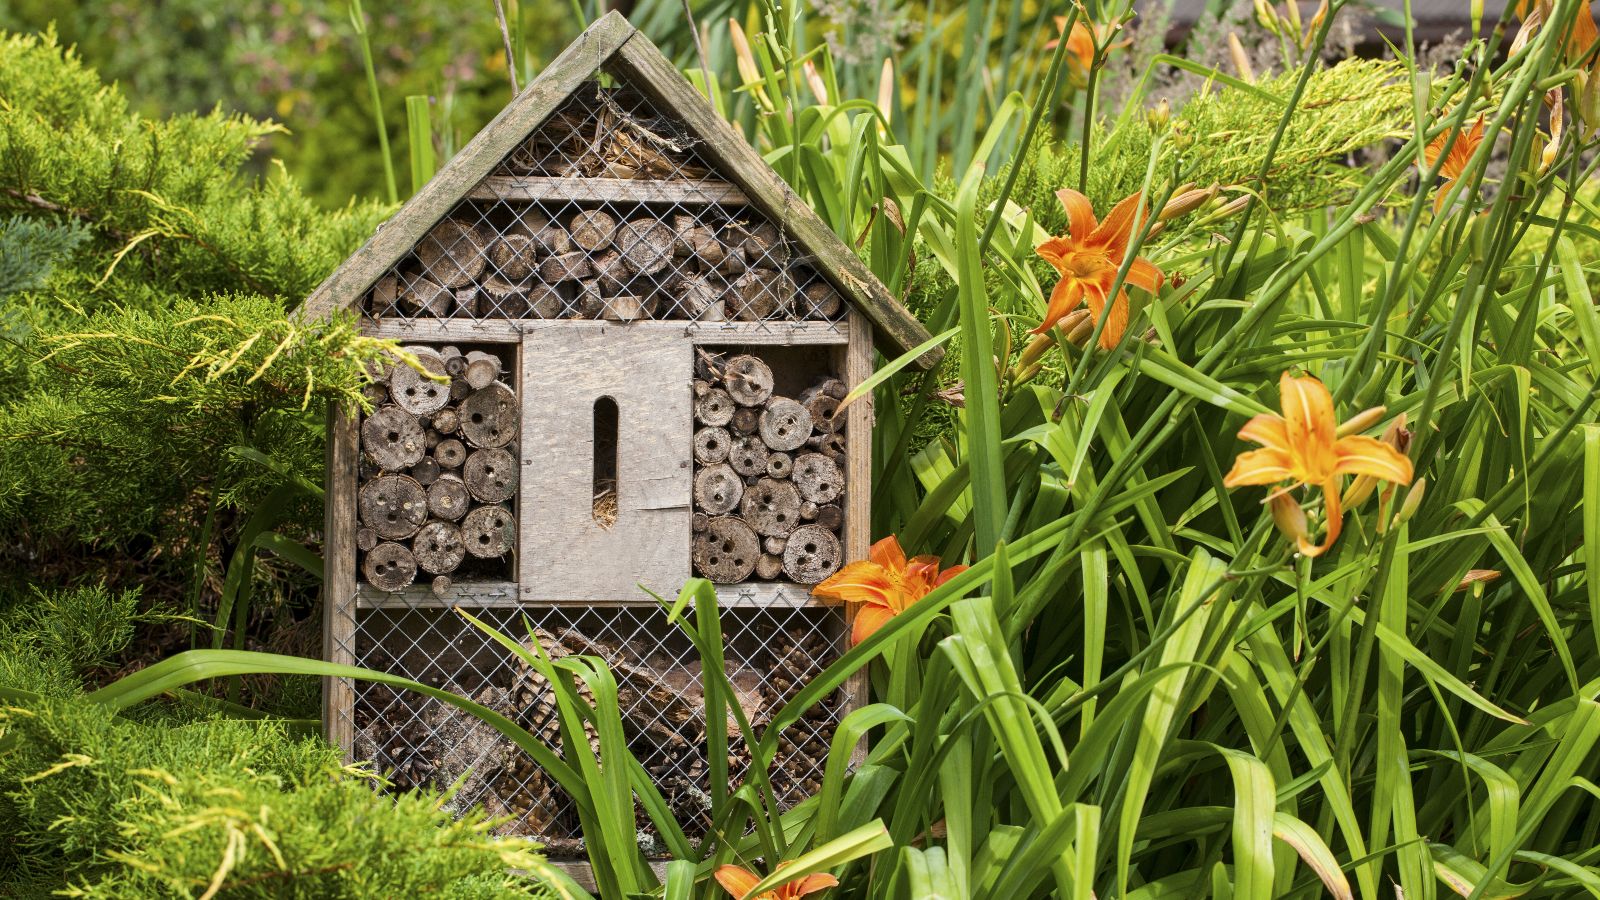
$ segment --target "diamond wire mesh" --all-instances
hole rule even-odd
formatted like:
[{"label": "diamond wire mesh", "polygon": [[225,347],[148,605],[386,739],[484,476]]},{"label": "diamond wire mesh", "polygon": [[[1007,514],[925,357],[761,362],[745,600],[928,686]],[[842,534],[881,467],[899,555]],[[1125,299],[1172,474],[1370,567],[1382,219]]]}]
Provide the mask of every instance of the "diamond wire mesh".
[{"label": "diamond wire mesh", "polygon": [[744,204],[742,192],[715,174],[696,149],[697,142],[676,119],[660,114],[635,90],[587,84],[568,99],[420,242],[413,252],[377,282],[366,300],[366,312],[376,318],[679,320],[777,323],[807,321],[839,324],[846,312],[841,297],[775,224]]},{"label": "diamond wire mesh", "polygon": [[[703,836],[711,823],[700,663],[691,642],[654,607],[548,607],[480,610],[474,614],[526,643],[525,615],[545,651],[555,658],[578,653],[602,657],[618,682],[620,708],[629,749],[650,774],[690,838]],[[578,818],[572,800],[523,754],[488,725],[435,699],[368,682],[353,684],[354,757],[369,760],[400,789],[461,783],[453,802],[460,810],[481,804],[490,815],[511,817],[500,831],[538,836],[555,856],[582,853]],[[560,751],[560,732],[549,684],[477,629],[449,610],[402,606],[358,611],[353,653],[354,664],[404,676],[472,698],[516,721]],[[759,736],[780,706],[839,655],[844,621],[838,608],[792,606],[777,593],[766,605],[724,608],[722,615],[728,672],[738,702]],[[770,775],[779,804],[787,808],[816,792],[834,730],[854,699],[842,688],[782,733]],[[730,771],[735,787],[744,779],[751,758],[729,717]],[[647,849],[661,849],[654,829],[641,809],[635,809],[640,838]]]}]

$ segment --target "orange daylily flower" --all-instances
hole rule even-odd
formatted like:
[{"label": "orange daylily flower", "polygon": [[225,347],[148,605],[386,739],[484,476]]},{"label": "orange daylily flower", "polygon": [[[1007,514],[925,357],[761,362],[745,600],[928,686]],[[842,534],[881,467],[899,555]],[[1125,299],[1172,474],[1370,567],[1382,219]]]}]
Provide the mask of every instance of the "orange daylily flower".
[{"label": "orange daylily flower", "polygon": [[852,645],[860,643],[897,615],[967,568],[959,564],[940,572],[940,558],[929,555],[919,556],[908,561],[896,537],[891,535],[880,540],[871,547],[868,560],[852,562],[813,588],[813,596],[860,604],[855,614],[851,637]]},{"label": "orange daylily flower", "polygon": [[1331,394],[1319,379],[1311,376],[1295,378],[1285,371],[1280,380],[1282,416],[1268,414],[1256,415],[1238,433],[1239,438],[1263,445],[1263,449],[1242,452],[1223,481],[1226,487],[1293,482],[1268,496],[1271,501],[1303,484],[1321,487],[1326,505],[1326,534],[1321,545],[1314,545],[1302,534],[1296,536],[1297,548],[1308,557],[1316,557],[1331,547],[1342,529],[1339,480],[1345,474],[1364,475],[1399,484],[1409,484],[1414,474],[1411,460],[1393,447],[1377,439],[1355,433],[1340,437]]},{"label": "orange daylily flower", "polygon": [[[1097,321],[1109,301],[1112,307],[1098,343],[1104,349],[1113,349],[1120,343],[1129,321],[1128,299],[1125,287],[1113,298],[1108,297],[1131,238],[1142,222],[1137,214],[1141,196],[1137,193],[1119,202],[1103,222],[1096,220],[1091,203],[1083,194],[1065,187],[1056,193],[1069,217],[1069,234],[1049,238],[1035,249],[1061,276],[1052,292],[1043,321],[1032,333],[1043,333],[1085,300]],[[1164,282],[1164,273],[1143,257],[1133,259],[1124,281],[1154,294]]]},{"label": "orange daylily flower", "polygon": [[[715,871],[714,876],[721,886],[735,898],[745,898],[749,900],[798,900],[806,895],[836,886],[839,882],[834,876],[823,873],[812,874],[752,896],[747,896],[752,888],[761,881],[761,876],[735,865],[722,865]],[[782,863],[777,867],[780,871],[788,863]]]},{"label": "orange daylily flower", "polygon": [[[1074,22],[1072,29],[1066,34],[1067,52],[1063,62],[1068,83],[1075,91],[1086,87],[1096,58],[1096,44],[1108,34],[1098,26],[1091,26],[1081,20]],[[1053,16],[1054,22],[1058,35],[1064,32],[1067,16]],[[1044,50],[1053,50],[1062,42],[1059,37],[1044,44]],[[1106,46],[1106,51],[1128,45],[1128,40]]]},{"label": "orange daylily flower", "polygon": [[[1480,115],[1471,127],[1457,135],[1439,168],[1440,183],[1436,189],[1435,213],[1439,211],[1449,190],[1450,182],[1462,176],[1468,163],[1482,142],[1484,117]],[[1432,168],[1439,159],[1451,132],[1447,131],[1437,136],[1424,149],[1424,169]]]},{"label": "orange daylily flower", "polygon": [[[1594,18],[1590,0],[1582,0],[1568,35],[1565,51],[1568,64],[1577,64],[1600,37]],[[1553,5],[1549,0],[1518,0],[1514,8],[1515,15],[1524,22],[1515,36],[1509,52],[1514,54],[1538,31],[1554,12]]]}]

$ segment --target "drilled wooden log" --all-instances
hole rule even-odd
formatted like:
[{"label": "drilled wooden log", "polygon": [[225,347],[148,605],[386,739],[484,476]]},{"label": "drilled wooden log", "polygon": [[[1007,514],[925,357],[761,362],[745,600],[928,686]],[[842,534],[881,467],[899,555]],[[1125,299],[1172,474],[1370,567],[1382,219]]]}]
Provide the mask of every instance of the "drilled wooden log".
[{"label": "drilled wooden log", "polygon": [[725,428],[707,426],[696,430],[693,439],[693,451],[696,462],[704,466],[709,466],[724,462],[727,458],[733,438]]},{"label": "drilled wooden log", "polygon": [[744,580],[752,573],[761,553],[756,533],[746,524],[738,519],[724,516],[710,519],[705,531],[694,534],[691,556],[695,570],[715,583],[736,583]]},{"label": "drilled wooden log", "polygon": [[624,222],[616,231],[615,244],[627,266],[635,273],[641,275],[652,275],[664,269],[670,261],[677,236],[670,225],[655,218],[639,217]]},{"label": "drilled wooden log", "polygon": [[735,410],[729,426],[735,434],[746,435],[752,435],[757,432],[760,420],[760,412],[756,408],[748,407],[740,407]]},{"label": "drilled wooden log", "polygon": [[413,540],[411,550],[419,569],[430,574],[441,575],[454,571],[465,558],[465,549],[460,531],[454,523],[433,521],[423,526]]},{"label": "drilled wooden log", "polygon": [[806,442],[807,447],[832,459],[837,463],[842,461],[845,456],[844,434],[835,430],[834,432],[819,432],[812,435]]},{"label": "drilled wooden log", "polygon": [[548,284],[553,284],[584,279],[590,277],[592,270],[589,254],[581,250],[547,257],[539,264],[539,277]]},{"label": "drilled wooden log", "polygon": [[[445,406],[449,399],[449,388],[447,383],[441,383],[402,362],[394,366],[390,378],[390,393],[395,402],[405,411],[419,416],[429,414]],[[444,359],[432,348],[414,345],[409,345],[401,348],[414,356],[425,372],[432,376],[445,376]]]},{"label": "drilled wooden log", "polygon": [[367,482],[360,490],[358,496],[358,509],[361,522],[372,529],[384,540],[402,540],[414,534],[426,519],[427,512],[426,495],[422,486],[407,475],[384,475]]},{"label": "drilled wooden log", "polygon": [[423,431],[416,416],[396,406],[383,406],[364,421],[361,428],[360,445],[368,460],[380,470],[397,471],[413,465],[422,458],[425,450]]},{"label": "drilled wooden log", "polygon": [[465,484],[459,475],[446,472],[428,488],[426,504],[428,513],[436,518],[448,521],[457,521],[466,513],[470,504],[469,494]]},{"label": "drilled wooden log", "polygon": [[802,498],[820,505],[831,503],[839,497],[844,487],[843,475],[838,465],[826,455],[815,453],[804,453],[795,458],[794,470],[791,478]]},{"label": "drilled wooden log", "polygon": [[839,400],[814,388],[809,388],[801,393],[799,401],[811,416],[814,431],[821,432],[835,432],[842,428],[844,423],[841,419],[836,419],[835,414],[839,407]]},{"label": "drilled wooden log", "polygon": [[419,262],[432,279],[449,288],[463,287],[473,282],[483,271],[487,262],[485,251],[487,243],[485,235],[472,225],[451,218],[438,223],[417,245],[414,252]]},{"label": "drilled wooden log", "polygon": [[702,469],[695,475],[693,490],[694,509],[709,515],[718,516],[728,513],[737,508],[743,496],[744,486],[742,481],[729,465],[715,464]]},{"label": "drilled wooden log", "polygon": [[471,394],[473,390],[462,375],[451,379],[449,386],[449,400],[458,402],[463,400]]},{"label": "drilled wooden log", "polygon": [[465,462],[467,451],[463,443],[459,440],[452,438],[440,441],[433,449],[433,457],[442,468],[449,469],[459,468]]},{"label": "drilled wooden log", "polygon": [[477,508],[468,513],[461,526],[462,539],[467,553],[478,558],[494,558],[502,556],[511,551],[515,541],[515,521],[509,509],[496,505]]},{"label": "drilled wooden log", "polygon": [[566,302],[558,288],[552,285],[534,284],[528,288],[527,301],[527,316],[531,318],[544,319],[558,319],[566,309]]},{"label": "drilled wooden log", "polygon": [[371,289],[368,309],[371,314],[379,316],[391,313],[394,309],[399,298],[401,285],[399,277],[394,274],[386,274],[378,279]]},{"label": "drilled wooden log", "polygon": [[520,423],[520,413],[514,393],[504,383],[492,382],[473,392],[459,405],[460,433],[469,445],[476,448],[490,448],[503,447],[515,437]]},{"label": "drilled wooden log", "polygon": [[493,276],[486,279],[481,286],[480,293],[479,314],[487,318],[521,318],[526,317],[529,305],[529,294],[531,287],[521,283],[513,283],[500,276]]},{"label": "drilled wooden log", "polygon": [[356,534],[356,543],[358,550],[364,552],[372,550],[380,541],[375,529],[368,527],[362,527],[357,529]]},{"label": "drilled wooden log", "polygon": [[531,234],[512,232],[501,237],[491,245],[488,257],[502,278],[511,283],[523,282],[531,276],[537,261],[539,245]]},{"label": "drilled wooden log", "polygon": [[842,299],[837,291],[825,281],[818,280],[812,282],[801,290],[798,302],[798,314],[803,318],[833,321],[838,318],[843,309]]},{"label": "drilled wooden log", "polygon": [[723,286],[714,282],[710,276],[702,275],[690,275],[678,280],[672,298],[674,304],[684,317],[704,321],[720,321],[724,317]]},{"label": "drilled wooden log", "polygon": [[473,350],[466,354],[467,366],[464,376],[470,386],[477,390],[481,390],[494,383],[502,371],[502,363],[499,357],[484,351]]},{"label": "drilled wooden log", "polygon": [[793,399],[782,397],[773,397],[760,414],[758,432],[763,442],[770,449],[776,451],[791,451],[802,447],[812,433],[812,417],[805,407]]},{"label": "drilled wooden log", "polygon": [[443,285],[432,279],[421,276],[411,276],[403,280],[399,297],[399,306],[403,313],[413,316],[429,315],[439,317],[448,316],[454,304],[454,296],[453,289]]},{"label": "drilled wooden log", "polygon": [[388,388],[386,383],[373,382],[362,386],[362,396],[375,408],[381,406],[389,400]]},{"label": "drilled wooden log", "polygon": [[801,584],[817,584],[838,570],[842,561],[842,548],[836,534],[819,525],[813,524],[799,527],[788,537],[783,557],[783,569],[789,579]]},{"label": "drilled wooden log", "polygon": [[602,318],[609,321],[629,322],[648,317],[646,298],[635,295],[618,294],[607,298]]},{"label": "drilled wooden log", "polygon": [[435,430],[444,434],[453,434],[458,430],[460,422],[458,410],[448,406],[433,413],[430,419],[430,426]]},{"label": "drilled wooden log", "polygon": [[440,599],[445,599],[449,594],[453,585],[452,580],[446,575],[436,575],[431,582],[430,589],[433,595]]},{"label": "drilled wooden log", "polygon": [[368,584],[380,590],[388,592],[399,591],[413,582],[417,571],[417,564],[410,550],[398,543],[388,542],[380,544],[365,554],[362,570]]},{"label": "drilled wooden log", "polygon": [[464,374],[466,366],[466,360],[464,355],[455,345],[440,346],[437,351],[445,366],[445,373],[453,378]]},{"label": "drilled wooden log", "polygon": [[434,458],[424,457],[409,469],[408,474],[422,486],[427,487],[436,481],[441,473],[441,466]]},{"label": "drilled wooden log", "polygon": [[573,244],[582,250],[591,253],[599,251],[611,245],[614,239],[617,229],[616,219],[608,213],[598,210],[590,210],[577,212],[569,222],[568,233]]},{"label": "drilled wooden log", "polygon": [[740,505],[740,516],[761,536],[787,536],[800,524],[799,515],[800,498],[793,482],[762,477],[755,485],[745,490]]},{"label": "drilled wooden log", "polygon": [[752,477],[765,475],[768,460],[770,453],[757,437],[746,435],[735,435],[729,451],[729,464],[738,475]]},{"label": "drilled wooden log", "polygon": [[717,427],[728,425],[734,415],[735,404],[728,392],[719,388],[713,388],[696,401],[695,408],[696,420],[703,425]]},{"label": "drilled wooden log", "polygon": [[789,478],[793,470],[793,458],[787,453],[777,452],[770,455],[768,459],[766,473],[768,477],[780,479]]},{"label": "drilled wooden log", "polygon": [[764,552],[759,558],[754,569],[754,575],[760,580],[775,580],[783,574],[783,558],[779,555]]},{"label": "drilled wooden log", "polygon": [[510,499],[515,493],[518,480],[516,461],[507,451],[498,448],[479,450],[471,453],[461,471],[469,493],[476,499],[485,503],[499,503]]},{"label": "drilled wooden log", "polygon": [[836,532],[843,526],[843,511],[841,506],[837,504],[827,504],[818,506],[815,522],[820,526]]},{"label": "drilled wooden log", "polygon": [[741,355],[729,359],[724,369],[724,387],[735,402],[742,406],[755,407],[763,405],[772,395],[774,380],[772,369],[762,359],[749,355]]}]

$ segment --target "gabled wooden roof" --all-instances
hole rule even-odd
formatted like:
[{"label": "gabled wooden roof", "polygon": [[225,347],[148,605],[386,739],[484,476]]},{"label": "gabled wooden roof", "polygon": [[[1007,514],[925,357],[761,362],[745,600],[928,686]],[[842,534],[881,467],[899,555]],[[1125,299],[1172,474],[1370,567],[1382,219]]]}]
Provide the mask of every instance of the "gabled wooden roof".
[{"label": "gabled wooden roof", "polygon": [[[887,356],[899,356],[930,339],[927,330],[885,288],[841,239],[808,207],[643,34],[614,10],[588,28],[355,252],[315,289],[300,308],[308,317],[321,318],[355,306],[381,275],[403,259],[460,200],[482,181],[564,101],[602,69],[621,78],[664,111],[679,117],[691,134],[702,142],[696,149],[727,179],[743,190],[750,204],[771,219],[816,263],[817,271],[872,323],[878,348]],[[936,348],[916,360],[919,367],[932,368],[942,355]]]}]

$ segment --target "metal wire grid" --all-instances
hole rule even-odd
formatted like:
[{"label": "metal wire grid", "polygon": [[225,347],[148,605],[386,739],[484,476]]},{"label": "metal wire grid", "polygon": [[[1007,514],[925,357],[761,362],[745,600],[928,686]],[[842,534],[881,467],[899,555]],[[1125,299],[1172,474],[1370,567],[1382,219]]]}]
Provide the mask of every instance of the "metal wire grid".
[{"label": "metal wire grid", "polygon": [[[659,609],[644,607],[551,607],[476,611],[475,615],[507,634],[527,640],[524,615],[549,655],[590,654],[603,658],[615,675],[628,746],[650,773],[690,837],[702,837],[711,823],[700,664],[692,645]],[[500,831],[537,836],[557,855],[580,854],[583,850],[575,804],[541,769],[489,726],[435,699],[371,683],[354,683],[354,757],[370,761],[400,789],[426,785],[444,788],[461,779],[453,803],[462,810],[481,804],[490,815],[511,817]],[[353,651],[355,664],[408,677],[470,697],[512,718],[560,751],[560,733],[549,683],[449,609],[387,608],[358,612]],[[740,705],[759,735],[777,709],[839,655],[845,625],[840,609],[788,605],[776,594],[771,605],[725,608],[722,614],[728,669]],[[834,729],[853,701],[843,688],[782,733],[771,773],[775,793],[785,809],[817,791]],[[750,757],[730,718],[730,771],[735,788],[747,773]],[[636,807],[641,842],[658,840],[646,815]]]},{"label": "metal wire grid", "polygon": [[401,318],[667,320],[840,323],[846,312],[842,299],[778,227],[742,202],[742,193],[717,176],[696,150],[696,141],[677,120],[657,113],[637,91],[588,83],[569,99],[426,236],[410,255],[378,281],[367,298],[366,311],[375,318]]}]

